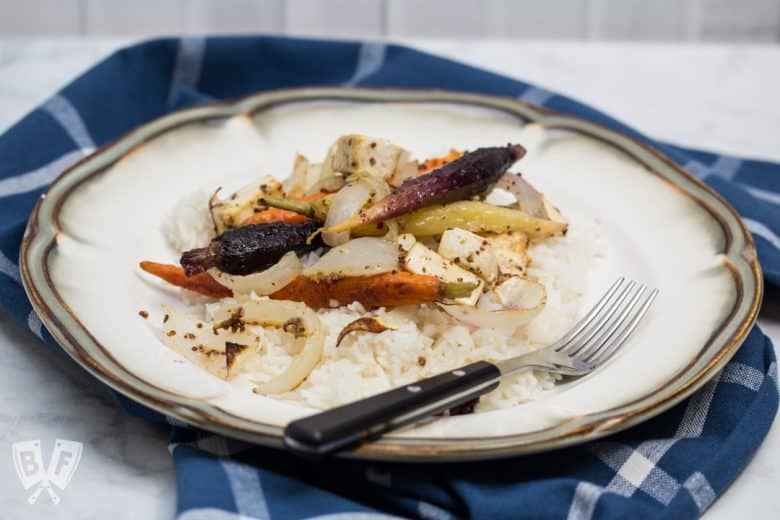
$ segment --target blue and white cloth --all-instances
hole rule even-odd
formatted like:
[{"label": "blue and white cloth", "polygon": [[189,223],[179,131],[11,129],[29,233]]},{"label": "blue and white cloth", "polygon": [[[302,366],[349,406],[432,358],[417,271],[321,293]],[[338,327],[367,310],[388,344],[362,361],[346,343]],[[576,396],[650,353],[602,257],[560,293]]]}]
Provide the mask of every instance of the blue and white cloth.
[{"label": "blue and white cloth", "polygon": [[[688,401],[641,425],[598,442],[549,453],[490,462],[429,465],[374,463],[338,460],[313,465],[276,450],[254,446],[191,429],[172,420],[171,452],[175,463],[178,491],[178,515],[181,520],[221,519],[350,518],[414,517],[431,519],[524,517],[581,519],[625,517],[694,518],[707,509],[748,463],[773,422],[778,406],[777,367],[771,341],[756,327],[727,367]],[[0,136],[0,305],[58,352],[62,352],[33,311],[22,289],[17,262],[25,221],[42,190],[63,170],[96,148],[134,127],[173,109],[212,99],[226,99],[268,89],[316,85],[358,85],[437,88],[510,96],[599,122],[650,143],[715,188],[742,214],[755,239],[771,298],[780,284],[780,165],[686,149],[654,140],[583,104],[538,87],[399,46],[381,44],[258,37],[159,39],[118,51],[83,74]],[[155,420],[166,419],[119,395],[129,412]]]}]

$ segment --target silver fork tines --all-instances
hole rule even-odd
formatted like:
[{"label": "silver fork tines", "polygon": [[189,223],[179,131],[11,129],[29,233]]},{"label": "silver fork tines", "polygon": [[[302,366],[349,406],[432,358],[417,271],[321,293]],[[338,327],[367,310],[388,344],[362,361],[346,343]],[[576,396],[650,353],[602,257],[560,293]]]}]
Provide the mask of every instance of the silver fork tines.
[{"label": "silver fork tines", "polygon": [[522,369],[532,369],[547,370],[573,376],[583,375],[606,363],[618,350],[637,327],[659,292],[655,289],[648,291],[648,286],[620,277],[597,303],[570,331],[554,344],[546,348],[515,358],[497,363],[503,375]]}]

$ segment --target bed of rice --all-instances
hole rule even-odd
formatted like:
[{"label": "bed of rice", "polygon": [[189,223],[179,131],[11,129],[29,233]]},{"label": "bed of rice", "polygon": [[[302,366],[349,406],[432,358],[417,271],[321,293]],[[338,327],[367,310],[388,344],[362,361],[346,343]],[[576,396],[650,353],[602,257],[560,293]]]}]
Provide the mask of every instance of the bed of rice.
[{"label": "bed of rice", "polygon": [[[595,223],[580,218],[571,222],[566,236],[546,239],[529,246],[530,261],[529,276],[543,284],[547,291],[547,303],[543,312],[511,338],[492,330],[472,330],[458,323],[434,305],[381,309],[368,313],[357,303],[341,308],[318,311],[318,315],[327,334],[323,359],[304,382],[294,391],[273,397],[319,409],[326,409],[449,370],[479,360],[499,360],[545,346],[555,341],[570,328],[582,312],[582,300],[593,264],[601,254],[599,232]],[[247,366],[251,372],[236,377],[236,384],[245,385],[248,380],[265,381],[279,374],[292,362],[294,344],[290,335],[277,329],[257,327],[260,343],[256,360]],[[541,392],[553,388],[556,378],[548,373],[524,372],[504,379],[496,390],[481,398],[477,411],[510,407],[533,399]],[[178,250],[201,245],[209,240],[202,220],[209,215],[195,208],[204,208],[200,196],[185,199],[175,211],[170,224],[163,230],[168,241]],[[382,320],[397,328],[379,334],[355,333],[348,335],[337,348],[336,340],[343,327],[357,318],[368,314],[384,316]],[[204,313],[202,307],[193,306],[190,310],[195,315]],[[304,263],[313,261],[313,254]]]}]

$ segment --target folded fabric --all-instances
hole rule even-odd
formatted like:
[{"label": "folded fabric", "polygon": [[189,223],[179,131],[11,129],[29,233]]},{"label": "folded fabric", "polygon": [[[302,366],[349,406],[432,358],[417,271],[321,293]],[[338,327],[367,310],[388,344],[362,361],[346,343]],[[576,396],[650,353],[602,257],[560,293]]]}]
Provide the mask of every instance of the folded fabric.
[{"label": "folded fabric", "polygon": [[[777,367],[771,341],[756,326],[732,361],[714,379],[684,403],[643,424],[598,442],[543,454],[480,463],[426,464],[371,463],[338,459],[316,464],[299,460],[282,451],[255,446],[189,428],[119,396],[128,412],[155,420],[167,420],[174,426],[170,448],[175,463],[178,488],[178,512],[181,519],[296,518],[348,514],[363,517],[401,516],[440,519],[455,517],[609,518],[620,517],[694,518],[702,513],[745,467],[770,428],[778,407]],[[607,125],[651,144],[712,186],[741,213],[755,240],[767,284],[780,286],[780,208],[780,165],[686,149],[653,140],[589,107],[539,87],[399,46],[382,44],[260,37],[159,39],[118,51],[69,84],[0,137],[0,306],[61,353],[33,311],[22,289],[16,260],[26,220],[40,193],[59,173],[94,149],[138,125],[178,107],[270,89],[318,85],[357,85],[436,88],[510,96]]]}]

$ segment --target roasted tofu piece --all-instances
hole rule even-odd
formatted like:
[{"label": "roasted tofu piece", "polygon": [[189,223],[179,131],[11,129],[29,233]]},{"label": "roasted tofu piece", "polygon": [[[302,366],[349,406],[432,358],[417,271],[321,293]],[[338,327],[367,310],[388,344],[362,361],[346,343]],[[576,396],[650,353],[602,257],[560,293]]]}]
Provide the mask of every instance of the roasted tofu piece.
[{"label": "roasted tofu piece", "polygon": [[474,233],[458,228],[454,228],[443,232],[438,248],[438,252],[441,256],[474,273],[490,284],[496,280],[498,275],[498,261],[486,239]]},{"label": "roasted tofu piece", "polygon": [[502,234],[489,234],[484,237],[488,243],[497,261],[499,274],[497,278],[501,281],[513,276],[526,277],[529,260],[527,254],[528,242],[528,238],[526,234],[519,232],[511,232]]},{"label": "roasted tofu piece", "polygon": [[474,306],[477,302],[484,286],[484,282],[475,274],[460,267],[414,239],[411,235],[402,235],[399,239],[399,243],[402,253],[401,261],[405,269],[412,273],[430,275],[438,278],[443,283],[473,283],[475,288],[469,296],[453,299],[454,302],[463,305]]},{"label": "roasted tofu piece", "polygon": [[341,136],[333,145],[326,160],[330,161],[329,167],[334,171],[349,174],[364,172],[384,180],[388,179],[402,166],[408,161],[408,153],[402,148],[386,140],[355,134]]}]

